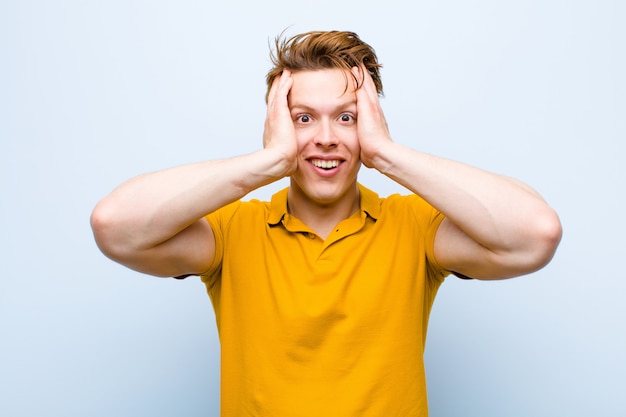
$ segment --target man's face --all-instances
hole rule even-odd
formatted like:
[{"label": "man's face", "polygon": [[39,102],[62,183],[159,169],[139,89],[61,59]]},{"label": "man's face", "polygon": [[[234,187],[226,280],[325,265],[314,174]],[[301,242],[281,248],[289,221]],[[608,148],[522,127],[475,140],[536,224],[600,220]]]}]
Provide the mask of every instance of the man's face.
[{"label": "man's face", "polygon": [[[360,165],[360,148],[357,133],[357,114],[356,97],[352,75],[345,71],[337,69],[311,71],[300,71],[292,74],[293,84],[288,97],[289,106],[295,129],[298,148],[298,168],[291,178],[292,189],[302,197],[324,205],[336,203],[342,198],[353,197],[356,192],[356,180]],[[349,87],[346,91],[346,79]]]}]

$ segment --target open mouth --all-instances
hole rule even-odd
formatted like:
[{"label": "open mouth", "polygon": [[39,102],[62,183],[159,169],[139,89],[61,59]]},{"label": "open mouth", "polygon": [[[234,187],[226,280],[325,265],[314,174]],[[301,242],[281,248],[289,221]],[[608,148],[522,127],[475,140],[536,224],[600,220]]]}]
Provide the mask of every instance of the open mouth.
[{"label": "open mouth", "polygon": [[310,161],[312,165],[313,165],[318,168],[324,169],[325,170],[329,170],[335,168],[339,166],[341,162],[340,160],[329,160],[315,159],[311,159]]}]

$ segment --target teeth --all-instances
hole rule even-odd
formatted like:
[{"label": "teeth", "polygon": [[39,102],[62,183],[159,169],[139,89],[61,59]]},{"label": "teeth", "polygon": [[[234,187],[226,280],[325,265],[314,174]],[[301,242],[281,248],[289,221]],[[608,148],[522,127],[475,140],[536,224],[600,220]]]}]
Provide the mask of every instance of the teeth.
[{"label": "teeth", "polygon": [[328,160],[314,159],[311,161],[314,166],[325,169],[335,168],[339,165],[339,161],[337,160]]}]

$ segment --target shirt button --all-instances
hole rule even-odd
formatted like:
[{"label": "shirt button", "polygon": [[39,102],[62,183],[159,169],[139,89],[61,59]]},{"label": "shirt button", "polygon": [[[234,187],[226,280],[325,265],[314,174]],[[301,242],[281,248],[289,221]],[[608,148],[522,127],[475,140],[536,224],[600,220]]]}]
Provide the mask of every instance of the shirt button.
[{"label": "shirt button", "polygon": [[308,235],[307,236],[311,239],[315,239],[316,235],[314,233],[310,232],[306,234]]}]

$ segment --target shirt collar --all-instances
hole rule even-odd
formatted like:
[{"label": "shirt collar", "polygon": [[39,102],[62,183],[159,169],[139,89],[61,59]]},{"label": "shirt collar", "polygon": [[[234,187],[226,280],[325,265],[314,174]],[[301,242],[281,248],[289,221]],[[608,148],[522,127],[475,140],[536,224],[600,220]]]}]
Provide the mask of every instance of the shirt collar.
[{"label": "shirt collar", "polygon": [[[288,187],[279,191],[272,196],[270,206],[270,211],[267,220],[268,224],[273,226],[279,224],[283,219],[287,213],[287,205]],[[360,196],[360,210],[368,215],[375,220],[377,220],[380,214],[380,200],[378,194],[358,183],[358,187]]]},{"label": "shirt collar", "polygon": [[287,213],[287,203],[288,187],[279,191],[272,196],[270,206],[270,210],[267,221],[269,225],[273,226],[279,224]]},{"label": "shirt collar", "polygon": [[375,220],[379,219],[381,207],[380,206],[381,203],[378,194],[371,190],[365,187],[360,184],[358,184],[360,195],[360,203],[361,211],[366,213]]}]

